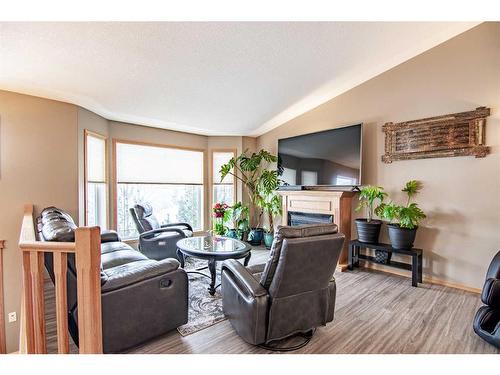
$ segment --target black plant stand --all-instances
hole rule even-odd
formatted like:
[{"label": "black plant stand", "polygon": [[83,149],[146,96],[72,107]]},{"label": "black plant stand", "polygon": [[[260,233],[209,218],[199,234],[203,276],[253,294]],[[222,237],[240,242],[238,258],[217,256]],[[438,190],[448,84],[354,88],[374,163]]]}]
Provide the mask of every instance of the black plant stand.
[{"label": "black plant stand", "polygon": [[[412,271],[412,286],[417,287],[419,282],[422,283],[422,256],[423,252],[422,249],[415,248],[407,249],[395,249],[389,244],[382,243],[372,244],[364,243],[357,240],[352,240],[349,245],[348,258],[348,269],[352,271],[354,267],[359,267],[359,259],[384,265],[400,269],[408,270]],[[380,263],[376,261],[375,257],[360,253],[360,249],[372,249],[382,251],[389,253],[408,255],[411,256],[411,264],[391,260],[386,263]]]}]

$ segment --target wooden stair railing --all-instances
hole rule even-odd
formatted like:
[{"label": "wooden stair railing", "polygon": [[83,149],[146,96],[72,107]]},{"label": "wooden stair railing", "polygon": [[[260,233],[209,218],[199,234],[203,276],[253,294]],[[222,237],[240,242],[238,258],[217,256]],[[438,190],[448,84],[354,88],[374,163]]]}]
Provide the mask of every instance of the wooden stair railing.
[{"label": "wooden stair railing", "polygon": [[102,353],[102,326],[101,303],[100,266],[101,261],[100,240],[100,227],[83,227],[75,230],[75,242],[47,242],[37,241],[34,227],[33,204],[25,204],[24,214],[19,243],[23,259],[23,290],[21,312],[20,353],[35,354],[47,353],[46,344],[44,288],[44,253],[49,252],[53,253],[55,282],[57,335],[58,351],[61,354],[69,352],[68,318],[67,301],[67,253],[75,253],[77,280],[78,323],[79,333],[79,354],[97,354]]}]

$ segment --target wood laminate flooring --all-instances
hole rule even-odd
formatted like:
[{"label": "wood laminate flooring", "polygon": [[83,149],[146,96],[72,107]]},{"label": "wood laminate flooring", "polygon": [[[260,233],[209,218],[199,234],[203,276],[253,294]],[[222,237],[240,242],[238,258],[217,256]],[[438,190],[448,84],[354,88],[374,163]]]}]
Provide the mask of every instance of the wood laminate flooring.
[{"label": "wood laminate flooring", "polygon": [[[366,353],[388,354],[407,353],[500,353],[497,349],[483,341],[473,332],[472,321],[475,313],[481,305],[480,296],[477,294],[434,284],[420,284],[418,288],[412,287],[409,278],[362,268],[347,272],[335,272],[337,283],[337,296],[334,321],[323,327],[318,328],[311,342],[305,347],[292,353],[341,353],[345,354]],[[271,353],[266,350],[245,343],[235,332],[227,320],[183,338],[176,330],[128,351],[130,353],[162,353],[166,354],[201,353]],[[49,353],[57,353],[55,323],[54,292],[50,279],[46,284],[47,344]],[[250,264],[262,263],[267,257],[268,251],[261,249],[254,249]],[[78,353],[75,345],[71,342],[71,352]]]}]

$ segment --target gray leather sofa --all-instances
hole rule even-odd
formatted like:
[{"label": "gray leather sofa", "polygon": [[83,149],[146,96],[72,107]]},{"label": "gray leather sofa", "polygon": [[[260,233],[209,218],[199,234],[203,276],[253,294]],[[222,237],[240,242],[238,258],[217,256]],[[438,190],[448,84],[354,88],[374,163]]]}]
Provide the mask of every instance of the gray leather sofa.
[{"label": "gray leather sofa", "polygon": [[[101,235],[101,282],[102,304],[103,348],[105,353],[113,353],[123,351],[167,332],[187,322],[188,318],[188,279],[185,271],[179,268],[179,262],[175,259],[167,259],[160,261],[150,259],[121,241],[116,232],[104,231]],[[70,215],[55,207],[50,207],[43,210],[37,221],[38,236],[40,240],[73,242],[76,226]],[[78,346],[78,316],[76,271],[74,254],[69,254],[67,279],[68,283],[68,317],[70,334]],[[53,258],[51,253],[45,253],[45,265],[50,276],[54,282]]]},{"label": "gray leather sofa", "polygon": [[336,285],[333,276],[345,238],[343,234],[338,234],[336,224],[326,224],[287,227],[282,225],[276,229],[273,243],[267,263],[260,265],[245,267],[235,260],[226,260],[222,265],[222,291],[224,312],[237,333],[247,342],[255,345],[266,344],[295,334],[308,332],[333,320],[336,291]]},{"label": "gray leather sofa", "polygon": [[139,234],[139,250],[149,258],[159,260],[167,258],[177,258],[176,250],[177,250],[176,244],[180,239],[193,236],[193,230],[190,224],[186,223],[175,223],[160,225],[153,213],[152,205],[145,203],[141,205],[137,204],[133,207],[129,209]]}]

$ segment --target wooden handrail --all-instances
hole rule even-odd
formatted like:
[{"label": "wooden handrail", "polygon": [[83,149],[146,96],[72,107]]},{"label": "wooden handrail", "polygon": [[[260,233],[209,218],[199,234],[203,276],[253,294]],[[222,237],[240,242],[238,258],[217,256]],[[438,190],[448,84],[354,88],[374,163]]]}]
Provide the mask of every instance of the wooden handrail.
[{"label": "wooden handrail", "polygon": [[75,242],[45,242],[37,240],[33,218],[33,204],[25,204],[24,213],[20,235],[19,246],[23,254],[23,288],[21,312],[21,325],[19,353],[46,353],[46,343],[44,305],[44,282],[43,269],[45,252],[53,252],[53,263],[55,282],[58,353],[69,353],[69,348],[67,298],[67,253],[75,253],[77,280],[78,325],[79,329],[79,349],[81,354],[102,353],[102,326],[100,272],[101,255],[100,246],[100,227],[84,227],[75,229]]}]

